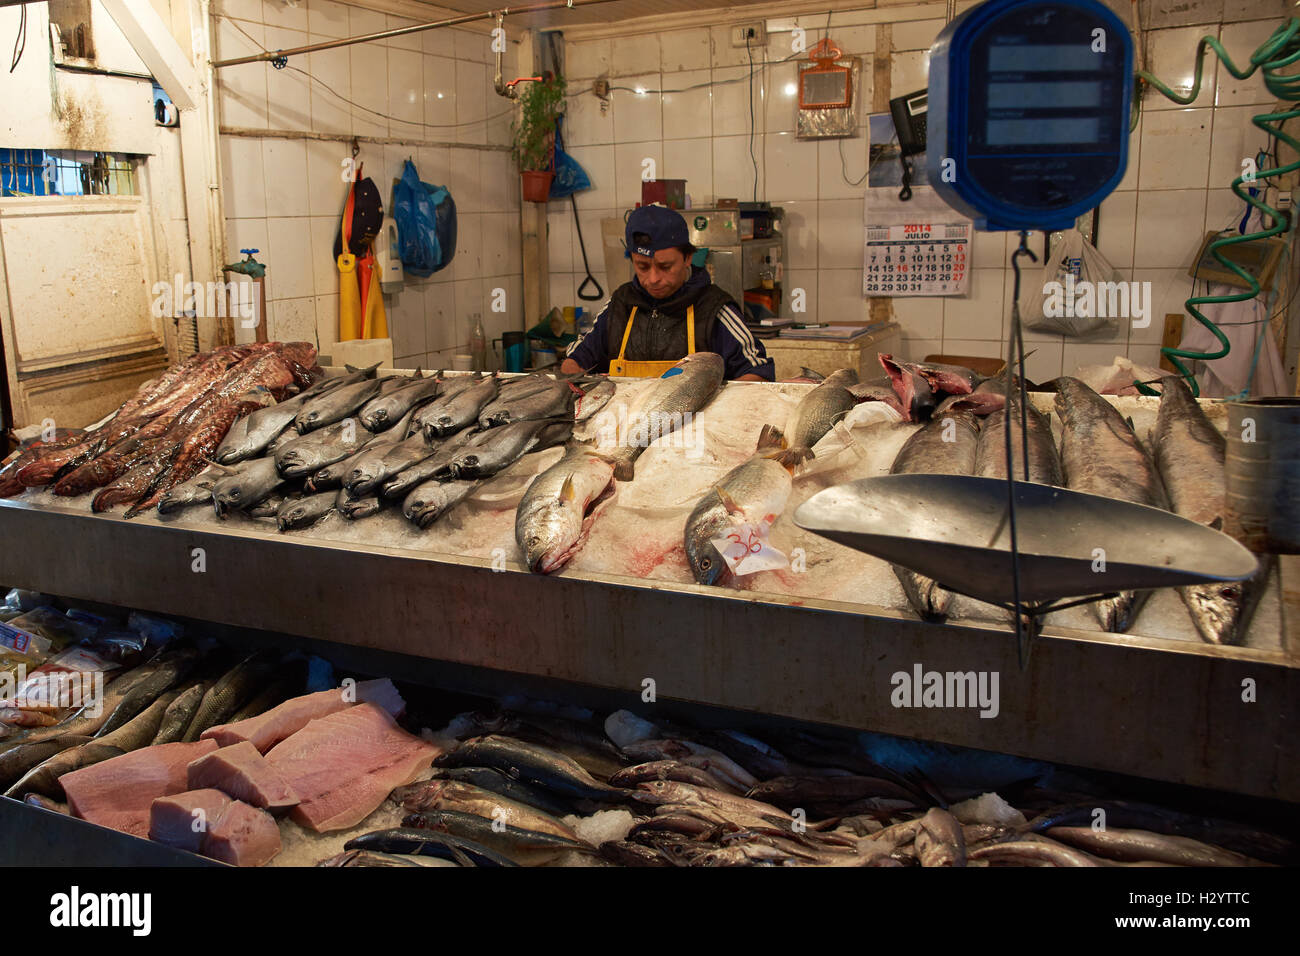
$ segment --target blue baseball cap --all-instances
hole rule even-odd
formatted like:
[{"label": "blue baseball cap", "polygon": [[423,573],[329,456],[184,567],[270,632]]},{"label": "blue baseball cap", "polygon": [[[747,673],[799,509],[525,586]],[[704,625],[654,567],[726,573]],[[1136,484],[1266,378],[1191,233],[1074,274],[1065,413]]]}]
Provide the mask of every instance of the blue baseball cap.
[{"label": "blue baseball cap", "polygon": [[690,240],[686,221],[678,212],[660,204],[655,204],[635,209],[628,218],[625,233],[626,248],[625,258],[634,253],[651,257],[657,251],[689,244]]}]

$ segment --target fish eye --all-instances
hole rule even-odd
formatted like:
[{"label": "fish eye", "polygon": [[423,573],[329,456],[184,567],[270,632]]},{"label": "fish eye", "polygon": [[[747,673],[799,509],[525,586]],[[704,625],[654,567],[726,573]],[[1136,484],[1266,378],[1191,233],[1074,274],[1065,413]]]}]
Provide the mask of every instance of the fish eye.
[{"label": "fish eye", "polygon": [[234,487],[229,493],[229,498],[238,498],[240,495],[240,489]]},{"label": "fish eye", "polygon": [[537,536],[533,536],[528,539],[527,544],[530,549],[535,547],[539,545],[541,539]]},{"label": "fish eye", "polygon": [[712,565],[711,559],[707,558],[702,558],[699,563],[702,570],[706,571],[710,569]]}]

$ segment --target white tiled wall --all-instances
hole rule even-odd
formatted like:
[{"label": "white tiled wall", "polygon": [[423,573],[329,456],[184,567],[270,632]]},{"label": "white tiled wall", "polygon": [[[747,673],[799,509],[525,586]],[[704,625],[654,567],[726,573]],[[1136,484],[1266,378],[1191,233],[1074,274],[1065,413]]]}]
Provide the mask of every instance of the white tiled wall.
[{"label": "white tiled wall", "polygon": [[[598,220],[621,214],[639,198],[640,163],[651,157],[661,178],[685,178],[694,206],[708,205],[719,197],[751,198],[757,180],[758,197],[786,206],[788,289],[805,288],[810,312],[827,321],[860,320],[867,314],[861,291],[863,185],[851,185],[866,171],[866,138],[804,142],[794,137],[794,64],[782,61],[794,24],[804,26],[809,47],[824,34],[824,14],[769,22],[768,45],[756,51],[752,77],[746,50],[731,47],[727,26],[567,43],[565,49],[570,88],[565,144],[588,172],[595,188],[577,195],[592,271],[605,283]],[[1165,311],[1180,312],[1192,285],[1186,269],[1205,232],[1222,227],[1243,209],[1227,187],[1262,138],[1249,119],[1272,101],[1259,77],[1239,82],[1222,69],[1206,69],[1200,96],[1187,108],[1150,93],[1142,121],[1131,138],[1129,168],[1119,188],[1100,206],[1099,249],[1127,280],[1152,281],[1155,303],[1151,326],[1083,339],[1029,332],[1029,377],[1042,380],[1124,354],[1141,363],[1156,365]],[[911,357],[933,353],[990,356],[1003,354],[1012,283],[1007,254],[1015,247],[1006,234],[976,234],[970,292],[962,297],[894,299],[894,309]],[[929,46],[943,23],[929,6],[835,14],[830,35],[843,51],[864,58],[857,104],[871,104],[876,25],[891,13],[906,18],[892,24],[891,89],[896,94],[926,86]],[[1189,91],[1197,39],[1207,33],[1219,36],[1236,62],[1241,63],[1276,28],[1276,19],[1147,30],[1149,67],[1171,86]],[[575,288],[583,278],[570,207],[556,203],[549,212],[553,304],[576,304]],[[589,85],[604,75],[615,88],[604,112]],[[751,157],[750,91],[754,113]],[[1038,253],[1042,235],[1030,239]]]},{"label": "white tiled wall", "polygon": [[[382,192],[388,221],[392,183],[410,157],[424,181],[448,186],[457,204],[459,235],[453,264],[426,280],[408,276],[403,291],[384,297],[397,366],[450,367],[455,352],[467,350],[470,314],[480,313],[489,338],[524,326],[519,229],[519,178],[506,151],[414,145],[423,141],[505,146],[510,142],[510,104],[492,91],[490,36],[469,30],[441,29],[292,58],[286,70],[255,64],[219,70],[221,123],[225,126],[411,139],[413,145],[362,144],[358,160]],[[239,248],[256,247],[267,266],[268,327],[271,338],[311,340],[325,350],[338,338],[338,279],[332,249],[346,192],[342,163],[352,153],[348,142],[225,135],[221,142],[228,238],[227,261],[236,261]],[[221,0],[217,4],[217,56],[228,57],[407,26],[415,21],[325,0],[301,0],[295,7],[278,0]],[[504,289],[505,312],[491,311],[496,289]],[[507,45],[506,71],[514,76],[515,44]],[[510,41],[521,39],[518,30],[507,30]]]}]

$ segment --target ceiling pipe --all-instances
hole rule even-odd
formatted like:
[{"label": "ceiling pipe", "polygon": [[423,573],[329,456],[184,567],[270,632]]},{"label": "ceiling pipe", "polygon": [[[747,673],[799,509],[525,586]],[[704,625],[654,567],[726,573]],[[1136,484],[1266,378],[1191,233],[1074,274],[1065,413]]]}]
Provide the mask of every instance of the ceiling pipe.
[{"label": "ceiling pipe", "polygon": [[496,18],[499,24],[506,13],[524,14],[578,8],[613,2],[618,0],[553,0],[547,2],[494,11],[466,15],[369,34],[357,37],[328,41],[287,49],[278,50],[217,61],[213,64],[214,69],[258,62],[284,63],[288,57],[412,34],[439,28],[454,26]]}]

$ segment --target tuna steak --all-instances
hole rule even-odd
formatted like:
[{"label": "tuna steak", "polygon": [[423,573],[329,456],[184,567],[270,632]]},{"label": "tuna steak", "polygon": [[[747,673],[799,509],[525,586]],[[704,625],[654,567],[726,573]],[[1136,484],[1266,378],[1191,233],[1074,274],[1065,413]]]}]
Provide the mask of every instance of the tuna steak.
[{"label": "tuna steak", "polygon": [[156,842],[180,848],[237,866],[259,866],[273,858],[281,849],[279,829],[271,815],[240,801],[233,800],[216,789],[200,789],[157,799],[151,805],[149,820],[149,837]]},{"label": "tuna steak", "polygon": [[273,813],[290,809],[299,802],[297,795],[277,770],[271,767],[252,743],[246,741],[227,747],[223,747],[192,762],[187,769],[187,782],[191,789],[211,788],[220,790],[229,796]]}]

